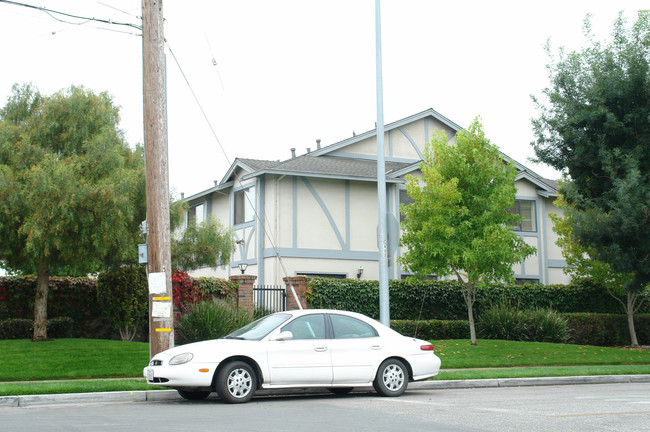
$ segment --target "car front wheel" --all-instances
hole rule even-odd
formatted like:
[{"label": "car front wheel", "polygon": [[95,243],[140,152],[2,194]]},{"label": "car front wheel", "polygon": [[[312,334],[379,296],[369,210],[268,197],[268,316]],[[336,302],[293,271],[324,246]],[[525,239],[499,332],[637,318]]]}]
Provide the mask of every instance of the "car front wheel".
[{"label": "car front wheel", "polygon": [[235,361],[227,364],[218,373],[216,384],[216,390],[222,400],[229,403],[244,403],[249,401],[254,395],[256,388],[256,376],[252,367],[245,362]]},{"label": "car front wheel", "polygon": [[380,366],[373,384],[373,386],[378,393],[383,396],[398,396],[404,393],[408,384],[408,372],[403,362],[396,359],[387,359]]}]

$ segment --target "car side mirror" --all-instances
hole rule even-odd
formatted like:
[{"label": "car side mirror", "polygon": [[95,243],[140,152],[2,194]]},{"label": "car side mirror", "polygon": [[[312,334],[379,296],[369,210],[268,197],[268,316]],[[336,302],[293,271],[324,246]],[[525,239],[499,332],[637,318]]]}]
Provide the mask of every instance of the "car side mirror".
[{"label": "car side mirror", "polygon": [[293,339],[293,333],[290,331],[283,331],[277,335],[274,339],[274,340],[279,341],[289,340]]}]

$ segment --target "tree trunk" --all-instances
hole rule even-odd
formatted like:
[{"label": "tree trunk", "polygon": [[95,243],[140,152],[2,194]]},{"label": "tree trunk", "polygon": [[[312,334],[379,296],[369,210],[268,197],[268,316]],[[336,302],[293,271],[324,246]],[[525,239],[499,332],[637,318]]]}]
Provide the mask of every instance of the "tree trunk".
[{"label": "tree trunk", "polygon": [[34,326],[33,341],[36,342],[48,340],[47,335],[47,305],[49,286],[49,280],[50,274],[47,262],[42,260],[37,263],[37,283],[34,307]]},{"label": "tree trunk", "polygon": [[626,311],[628,322],[629,330],[631,341],[631,346],[639,346],[636,333],[634,325],[634,305],[636,298],[636,294],[627,292],[627,304]]},{"label": "tree trunk", "polygon": [[470,329],[470,333],[471,345],[475,345],[477,344],[476,339],[476,333],[473,312],[473,301],[471,301],[467,300],[466,303],[468,312],[468,316]]}]

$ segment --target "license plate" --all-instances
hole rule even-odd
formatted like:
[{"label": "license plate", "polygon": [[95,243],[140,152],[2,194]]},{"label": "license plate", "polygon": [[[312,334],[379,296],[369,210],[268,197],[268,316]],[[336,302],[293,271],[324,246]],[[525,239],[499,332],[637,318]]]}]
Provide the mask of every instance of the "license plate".
[{"label": "license plate", "polygon": [[154,369],[152,368],[148,368],[147,371],[147,381],[153,381],[154,377]]}]

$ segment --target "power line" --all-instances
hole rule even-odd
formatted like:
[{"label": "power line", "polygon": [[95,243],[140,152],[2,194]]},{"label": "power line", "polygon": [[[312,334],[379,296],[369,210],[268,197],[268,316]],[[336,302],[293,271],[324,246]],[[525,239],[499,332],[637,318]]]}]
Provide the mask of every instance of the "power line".
[{"label": "power line", "polygon": [[[210,129],[228,164],[232,164],[225,149],[221,143],[212,124],[203,107],[180,63],[173,51],[168,41],[165,41],[167,47],[194,99]],[[244,196],[253,210],[258,220],[261,220],[261,227],[264,235],[273,249],[285,276],[289,276],[283,260],[278,248],[275,243],[270,233],[271,229],[265,213],[264,218],[260,218],[258,211],[257,206],[252,203],[250,198],[246,192]],[[300,309],[303,309],[292,283],[289,280],[289,285],[293,296]],[[235,173],[235,183],[244,188],[240,178]]]},{"label": "power line", "polygon": [[[98,18],[81,16],[51,9],[40,6],[38,6],[7,0],[0,0],[0,3],[4,3],[12,5],[34,9],[45,13],[54,19],[61,22],[72,25],[82,25],[92,21],[113,25],[126,26],[142,31],[142,26],[131,23],[113,21],[109,19],[102,19]],[[71,18],[85,20],[84,22],[71,22],[57,17],[54,15],[59,15]]]}]

